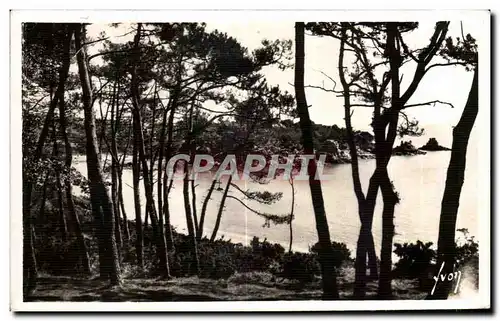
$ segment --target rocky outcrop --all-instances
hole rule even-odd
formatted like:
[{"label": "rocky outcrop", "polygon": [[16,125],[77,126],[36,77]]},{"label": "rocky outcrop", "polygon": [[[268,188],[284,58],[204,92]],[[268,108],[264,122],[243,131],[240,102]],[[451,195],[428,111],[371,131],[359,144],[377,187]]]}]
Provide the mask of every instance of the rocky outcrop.
[{"label": "rocky outcrop", "polygon": [[[326,162],[333,164],[340,164],[351,163],[351,159],[349,147],[346,143],[340,143],[334,140],[326,140],[320,147],[318,154],[326,154]],[[376,157],[373,153],[374,148],[372,143],[365,140],[364,142],[360,140],[356,145],[357,150],[358,158],[363,159],[371,159]]]},{"label": "rocky outcrop", "polygon": [[350,163],[351,159],[348,149],[340,148],[346,146],[339,146],[338,142],[334,140],[327,140],[320,146],[319,153],[322,154],[326,154],[326,162],[335,164]]},{"label": "rocky outcrop", "polygon": [[421,150],[432,151],[450,151],[451,149],[446,147],[440,146],[436,139],[434,138],[430,138],[426,144],[424,146],[420,147]]},{"label": "rocky outcrop", "polygon": [[426,154],[425,152],[418,149],[413,145],[411,141],[402,141],[399,146],[395,147],[392,152],[393,155],[404,156],[411,156],[415,155]]},{"label": "rocky outcrop", "polygon": [[374,136],[370,133],[365,131],[361,131],[354,134],[354,140],[355,144],[359,147],[359,149],[366,152],[373,153],[375,148],[374,140]]}]

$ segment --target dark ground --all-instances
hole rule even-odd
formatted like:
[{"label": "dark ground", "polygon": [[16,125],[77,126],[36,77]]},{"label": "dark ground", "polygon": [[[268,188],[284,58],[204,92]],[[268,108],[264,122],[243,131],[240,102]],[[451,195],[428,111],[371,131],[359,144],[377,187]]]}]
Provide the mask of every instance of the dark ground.
[{"label": "dark ground", "polygon": [[[195,277],[174,278],[170,280],[165,280],[149,278],[123,278],[121,287],[108,287],[106,283],[96,278],[59,277],[46,275],[39,278],[39,282],[36,290],[31,297],[29,301],[129,301],[142,302],[181,301],[210,301],[231,300],[236,301],[247,300],[251,301],[262,300],[321,300],[321,287],[320,280],[304,285],[286,280],[282,280],[264,272],[250,272],[248,273],[239,273],[225,280],[202,279]],[[395,295],[394,299],[405,300],[411,299],[416,300],[423,299],[427,293],[418,291],[418,280],[393,280],[393,287]],[[344,268],[338,278],[340,297],[344,299],[352,299],[354,275],[352,268]],[[377,282],[370,282],[367,287],[367,299],[376,299],[377,287]]]}]

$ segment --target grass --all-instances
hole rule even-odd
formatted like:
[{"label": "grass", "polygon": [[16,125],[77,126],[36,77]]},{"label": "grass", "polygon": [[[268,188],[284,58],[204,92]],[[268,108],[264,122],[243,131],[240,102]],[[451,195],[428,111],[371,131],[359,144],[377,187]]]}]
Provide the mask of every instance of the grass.
[{"label": "grass", "polygon": [[[109,287],[107,283],[96,278],[86,278],[55,276],[45,275],[39,278],[37,288],[31,296],[28,301],[77,301],[81,302],[90,301],[121,302],[127,301],[138,302],[191,301],[239,301],[286,300],[320,300],[322,292],[319,278],[308,284],[304,284],[279,278],[267,272],[250,272],[246,273],[238,273],[227,279],[212,280],[195,277],[185,277],[166,280],[151,278],[123,278],[120,286]],[[403,300],[414,300],[423,299],[427,293],[418,291],[418,280],[393,280],[393,287],[394,299]],[[339,270],[338,283],[340,299],[352,299],[352,295],[354,283],[354,271],[352,267],[347,267]],[[368,282],[366,299],[377,299],[377,282]]]}]

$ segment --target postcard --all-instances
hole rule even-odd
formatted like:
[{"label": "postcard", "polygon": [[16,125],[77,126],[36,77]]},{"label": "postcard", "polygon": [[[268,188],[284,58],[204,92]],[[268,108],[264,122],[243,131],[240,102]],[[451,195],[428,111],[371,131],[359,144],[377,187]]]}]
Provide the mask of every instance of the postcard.
[{"label": "postcard", "polygon": [[12,10],[11,15],[11,310],[16,311],[335,311],[491,309],[490,92],[490,11],[340,11],[216,10],[212,11]]}]

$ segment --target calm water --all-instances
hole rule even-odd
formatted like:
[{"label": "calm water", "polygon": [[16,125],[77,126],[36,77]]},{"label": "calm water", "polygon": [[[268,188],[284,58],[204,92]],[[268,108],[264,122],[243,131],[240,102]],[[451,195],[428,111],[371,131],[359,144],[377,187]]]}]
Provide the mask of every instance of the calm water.
[{"label": "calm water", "polygon": [[[389,165],[389,174],[401,198],[395,212],[395,242],[414,241],[419,240],[437,242],[440,210],[450,152],[429,152],[425,155],[407,157],[394,155]],[[351,169],[349,164],[325,167],[325,174],[334,176],[333,180],[323,182],[323,194],[332,240],[346,243],[351,250],[355,248],[360,225],[358,216],[357,203],[352,187]],[[218,235],[237,242],[248,243],[254,235],[287,246],[289,241],[289,229],[288,225],[263,227],[264,220],[246,209],[234,199],[227,199]],[[295,181],[295,219],[293,223],[294,240],[293,245],[294,250],[307,251],[309,246],[317,242],[317,237],[308,181]],[[461,198],[457,224],[457,228],[468,228],[472,235],[478,235],[477,190],[477,165],[475,153],[471,153],[473,157],[468,157],[467,170]],[[283,192],[283,198],[278,202],[270,206],[248,201],[248,205],[261,212],[277,214],[288,214],[291,206],[291,187],[287,181],[275,180],[264,186],[254,182],[235,181],[243,189],[278,191]],[[182,193],[182,182],[175,182],[170,195],[171,221],[178,231],[185,232],[186,226]],[[215,191],[209,204],[205,221],[204,233],[210,237],[214,225],[222,191]],[[134,219],[134,209],[131,171],[127,169],[124,173],[124,201],[128,217]],[[377,252],[380,251],[382,221],[381,216],[382,208],[381,197],[379,194],[373,226],[373,231]],[[365,192],[375,165],[374,160],[360,160],[360,174]],[[204,199],[211,182],[207,179],[200,179],[196,189],[198,217]],[[74,166],[85,175],[87,171],[84,157],[76,157]],[[229,193],[240,198],[242,194],[233,188]],[[141,180],[142,208],[146,206]]]}]

